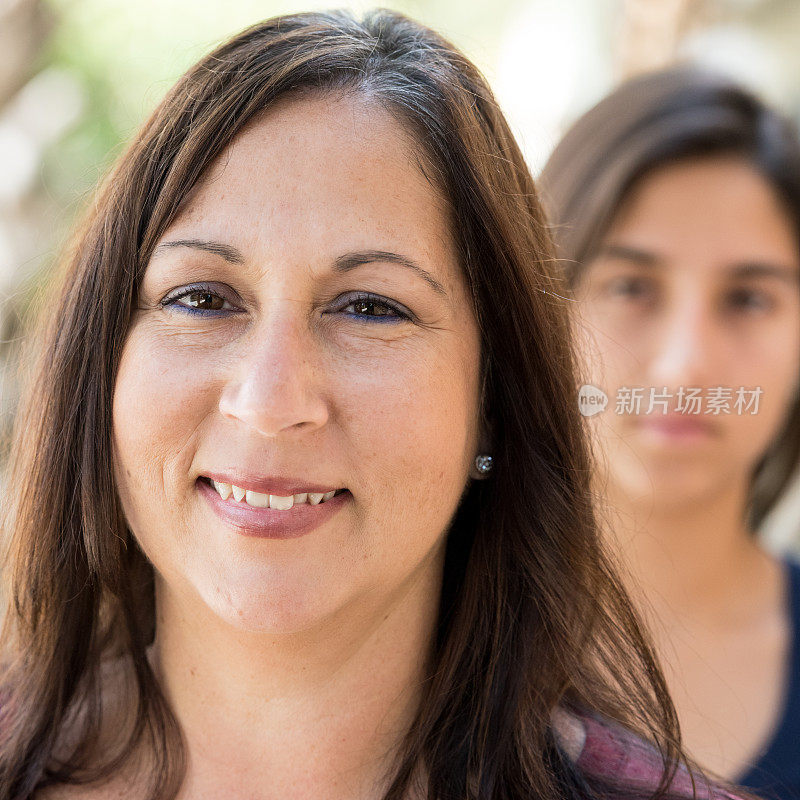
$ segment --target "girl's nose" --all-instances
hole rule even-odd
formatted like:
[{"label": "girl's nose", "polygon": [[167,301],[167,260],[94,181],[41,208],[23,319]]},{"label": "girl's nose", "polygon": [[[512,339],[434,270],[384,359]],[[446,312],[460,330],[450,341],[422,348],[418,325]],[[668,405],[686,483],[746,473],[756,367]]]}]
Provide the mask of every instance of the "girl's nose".
[{"label": "girl's nose", "polygon": [[225,383],[219,402],[220,412],[227,418],[238,421],[266,436],[272,437],[294,430],[310,431],[324,426],[328,419],[328,406],[321,390],[322,372],[319,355],[311,337],[298,320],[272,318],[270,322],[253,331],[246,341],[242,341],[241,357],[231,371],[231,378]]},{"label": "girl's nose", "polygon": [[654,386],[705,386],[713,369],[715,341],[711,316],[701,297],[690,297],[672,305],[665,313],[661,324],[657,329],[655,349],[650,362],[649,377]]}]

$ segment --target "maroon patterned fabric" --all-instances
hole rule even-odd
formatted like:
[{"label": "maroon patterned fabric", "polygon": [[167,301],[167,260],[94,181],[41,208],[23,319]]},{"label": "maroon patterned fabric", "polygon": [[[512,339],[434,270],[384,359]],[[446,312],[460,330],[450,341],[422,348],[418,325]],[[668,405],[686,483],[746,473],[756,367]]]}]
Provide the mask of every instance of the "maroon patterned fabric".
[{"label": "maroon patterned fabric", "polygon": [[[640,739],[631,732],[617,724],[590,714],[575,715],[582,727],[582,744],[575,763],[581,773],[588,779],[600,780],[619,787],[627,794],[646,797],[655,791],[662,779],[663,765],[661,754],[653,745]],[[697,798],[701,800],[739,800],[739,796],[698,774],[693,774],[683,765],[679,765],[668,790],[673,797]]]}]

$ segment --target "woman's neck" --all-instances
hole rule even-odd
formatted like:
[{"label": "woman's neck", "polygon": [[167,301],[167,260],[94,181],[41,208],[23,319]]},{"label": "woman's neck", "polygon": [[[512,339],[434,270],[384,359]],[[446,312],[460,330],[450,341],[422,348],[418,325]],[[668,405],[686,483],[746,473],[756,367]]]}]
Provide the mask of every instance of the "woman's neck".
[{"label": "woman's neck", "polygon": [[152,663],[185,735],[189,757],[187,781],[180,797],[189,800],[223,796],[236,800],[270,800],[280,798],[370,798],[380,796],[399,745],[416,712],[437,616],[441,574],[439,565],[420,574],[396,596],[377,599],[342,610],[313,629],[289,635],[272,636],[237,630],[212,613],[199,613],[196,603],[188,614],[186,604],[157,582],[157,639],[151,651]]}]

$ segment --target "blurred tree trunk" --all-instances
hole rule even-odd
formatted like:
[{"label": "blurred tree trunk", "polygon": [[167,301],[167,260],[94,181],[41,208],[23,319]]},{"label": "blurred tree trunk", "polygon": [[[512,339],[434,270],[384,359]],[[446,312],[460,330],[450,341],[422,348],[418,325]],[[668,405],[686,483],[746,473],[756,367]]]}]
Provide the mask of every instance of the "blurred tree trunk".
[{"label": "blurred tree trunk", "polygon": [[15,180],[9,172],[17,155],[12,144],[20,134],[14,115],[15,103],[40,68],[39,55],[52,27],[52,15],[41,0],[0,0],[0,139],[4,143],[0,155],[0,436],[5,437],[11,424],[18,391],[18,387],[13,377],[16,354],[15,342],[18,335],[15,308],[18,297],[16,289],[20,278],[19,264],[31,256],[23,246],[25,241],[36,240],[38,212],[30,197],[31,188]]},{"label": "blurred tree trunk", "polygon": [[674,60],[680,40],[686,32],[700,23],[709,10],[707,3],[702,0],[622,0],[622,16],[616,70],[618,80],[623,80],[637,74],[665,66]]},{"label": "blurred tree trunk", "polygon": [[0,0],[0,108],[2,108],[31,77],[35,68],[36,58],[50,30],[50,17],[40,0]]}]

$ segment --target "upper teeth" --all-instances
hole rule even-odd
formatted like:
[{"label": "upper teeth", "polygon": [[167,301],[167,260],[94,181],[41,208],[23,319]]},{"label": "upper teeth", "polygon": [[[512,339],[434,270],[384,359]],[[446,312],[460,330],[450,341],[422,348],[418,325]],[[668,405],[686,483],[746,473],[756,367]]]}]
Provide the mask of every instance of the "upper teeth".
[{"label": "upper teeth", "polygon": [[306,503],[316,505],[332,498],[335,494],[335,490],[324,493],[304,493],[286,496],[261,493],[244,489],[235,485],[211,480],[213,486],[223,499],[227,500],[232,495],[237,502],[244,499],[245,503],[253,507],[263,508],[267,507],[278,510],[289,510],[296,504]]}]

